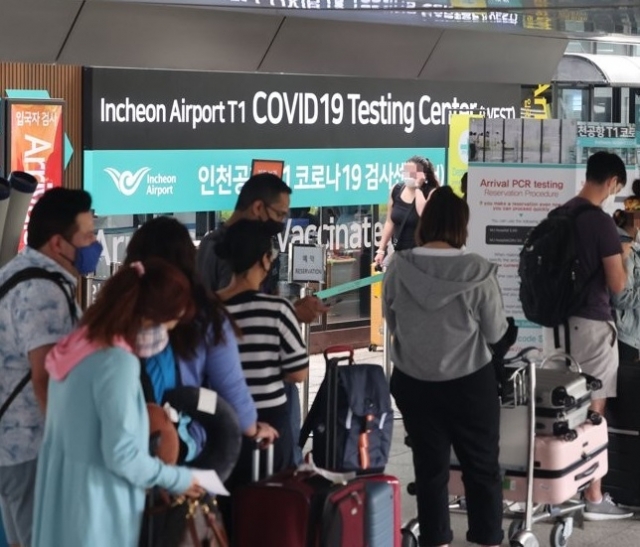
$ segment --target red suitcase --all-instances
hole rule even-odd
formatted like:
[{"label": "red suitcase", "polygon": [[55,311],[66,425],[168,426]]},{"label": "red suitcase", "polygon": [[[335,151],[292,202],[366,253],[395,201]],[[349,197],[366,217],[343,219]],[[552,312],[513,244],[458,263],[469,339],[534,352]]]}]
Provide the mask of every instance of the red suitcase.
[{"label": "red suitcase", "polygon": [[365,547],[366,479],[355,479],[345,484],[335,484],[314,472],[287,470],[243,488],[234,496],[233,508],[235,547]]}]

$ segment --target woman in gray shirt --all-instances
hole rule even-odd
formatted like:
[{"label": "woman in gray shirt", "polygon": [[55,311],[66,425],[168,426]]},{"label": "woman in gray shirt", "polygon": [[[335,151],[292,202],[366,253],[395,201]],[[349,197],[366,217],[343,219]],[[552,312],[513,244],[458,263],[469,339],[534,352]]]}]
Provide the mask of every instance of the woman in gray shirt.
[{"label": "woman in gray shirt", "polygon": [[502,540],[502,493],[498,454],[500,414],[497,381],[489,345],[499,342],[507,332],[508,324],[496,275],[497,267],[478,255],[464,252],[470,208],[447,186],[433,192],[423,211],[416,235],[419,247],[397,253],[391,261],[384,280],[384,311],[392,337],[391,357],[395,365],[390,387],[402,414],[407,433],[411,439],[415,470],[421,546],[447,546],[452,540],[448,507],[448,485],[450,456],[452,445],[462,468],[468,511],[468,541],[486,546],[498,546]]}]

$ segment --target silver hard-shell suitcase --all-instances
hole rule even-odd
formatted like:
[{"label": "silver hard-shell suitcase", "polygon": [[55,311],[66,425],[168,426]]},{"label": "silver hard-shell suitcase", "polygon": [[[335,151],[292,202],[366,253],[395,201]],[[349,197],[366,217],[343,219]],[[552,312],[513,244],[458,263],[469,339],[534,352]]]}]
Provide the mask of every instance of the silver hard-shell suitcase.
[{"label": "silver hard-shell suitcase", "polygon": [[592,391],[600,389],[602,385],[599,379],[568,369],[562,370],[542,368],[537,371],[536,384],[536,407],[548,409],[566,409],[574,407],[584,400],[590,400]]},{"label": "silver hard-shell suitcase", "polygon": [[[595,424],[601,423],[601,416],[589,410],[592,391],[600,389],[602,384],[600,380],[583,373],[578,363],[569,355],[558,353],[546,358],[536,373],[536,388],[535,392],[536,406],[536,434],[562,436],[571,441],[575,436],[577,427],[588,420]],[[544,368],[549,362],[568,363],[569,368],[554,369]]]}]

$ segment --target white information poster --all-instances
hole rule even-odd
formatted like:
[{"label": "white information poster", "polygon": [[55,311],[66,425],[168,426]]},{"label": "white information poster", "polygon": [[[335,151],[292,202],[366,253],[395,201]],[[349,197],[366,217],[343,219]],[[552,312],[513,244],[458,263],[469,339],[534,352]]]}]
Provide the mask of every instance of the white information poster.
[{"label": "white information poster", "polygon": [[[467,249],[481,255],[499,266],[499,280],[507,314],[514,317],[520,329],[518,342],[514,350],[530,345],[542,347],[541,328],[524,317],[519,300],[519,254],[529,231],[543,219],[550,210],[566,202],[578,193],[584,184],[587,160],[594,152],[607,151],[618,154],[627,166],[627,185],[607,213],[626,206],[625,199],[631,192],[632,181],[636,174],[637,150],[640,146],[636,141],[636,130],[632,125],[561,120],[500,120],[504,125],[502,143],[497,137],[491,141],[490,152],[480,155],[468,166],[468,201],[471,211]],[[498,129],[494,123],[483,119],[473,119],[470,124],[470,132],[482,135],[497,135]],[[510,149],[519,147],[522,153],[512,153]]]},{"label": "white information poster", "polygon": [[[579,174],[585,167],[561,163],[560,123],[556,120],[523,120],[505,120],[504,134],[508,137],[505,144],[522,143],[524,153],[519,158],[522,163],[507,163],[491,162],[485,155],[484,162],[471,162],[468,174],[468,202],[471,210],[469,230],[468,249],[479,254],[499,266],[498,276],[507,315],[514,317],[519,328],[519,335],[515,351],[527,346],[542,347],[542,332],[539,326],[526,320],[523,314],[519,299],[519,254],[529,231],[543,219],[550,210],[571,199],[578,192]],[[477,123],[480,131],[482,120],[471,120],[471,128]],[[540,163],[541,156],[548,160],[555,159],[556,162]]]},{"label": "white information poster", "polygon": [[519,299],[519,278],[518,274],[519,254],[525,239],[530,230],[544,218],[550,210],[560,205],[576,194],[576,169],[556,166],[535,168],[519,166],[515,164],[488,165],[476,164],[468,172],[468,202],[471,208],[468,248],[499,266],[498,275],[507,314],[514,317],[520,329],[517,349],[531,345],[542,347],[541,327],[527,321],[523,315]]}]

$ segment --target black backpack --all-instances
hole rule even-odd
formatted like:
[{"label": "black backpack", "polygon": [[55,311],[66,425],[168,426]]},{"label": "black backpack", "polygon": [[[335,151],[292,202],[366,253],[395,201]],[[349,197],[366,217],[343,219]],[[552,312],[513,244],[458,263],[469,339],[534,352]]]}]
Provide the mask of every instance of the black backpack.
[{"label": "black backpack", "polygon": [[[8,279],[5,282],[0,288],[0,299],[4,298],[8,292],[19,284],[25,281],[35,279],[44,279],[53,282],[60,287],[66,297],[70,315],[75,324],[78,319],[78,315],[75,300],[75,289],[71,282],[61,273],[57,272],[53,272],[39,267],[29,267],[17,272]],[[31,378],[31,371],[29,371],[20,381],[1,406],[0,409],[0,420],[11,404],[29,382]]]},{"label": "black backpack", "polygon": [[576,218],[585,211],[602,209],[591,204],[586,204],[573,208],[562,206],[551,211],[545,220],[531,230],[520,253],[519,274],[521,280],[519,294],[525,317],[529,320],[544,327],[556,327],[565,323],[569,317],[575,314],[583,304],[587,289],[599,268],[586,278],[581,270],[577,249],[578,245],[576,225]]}]

